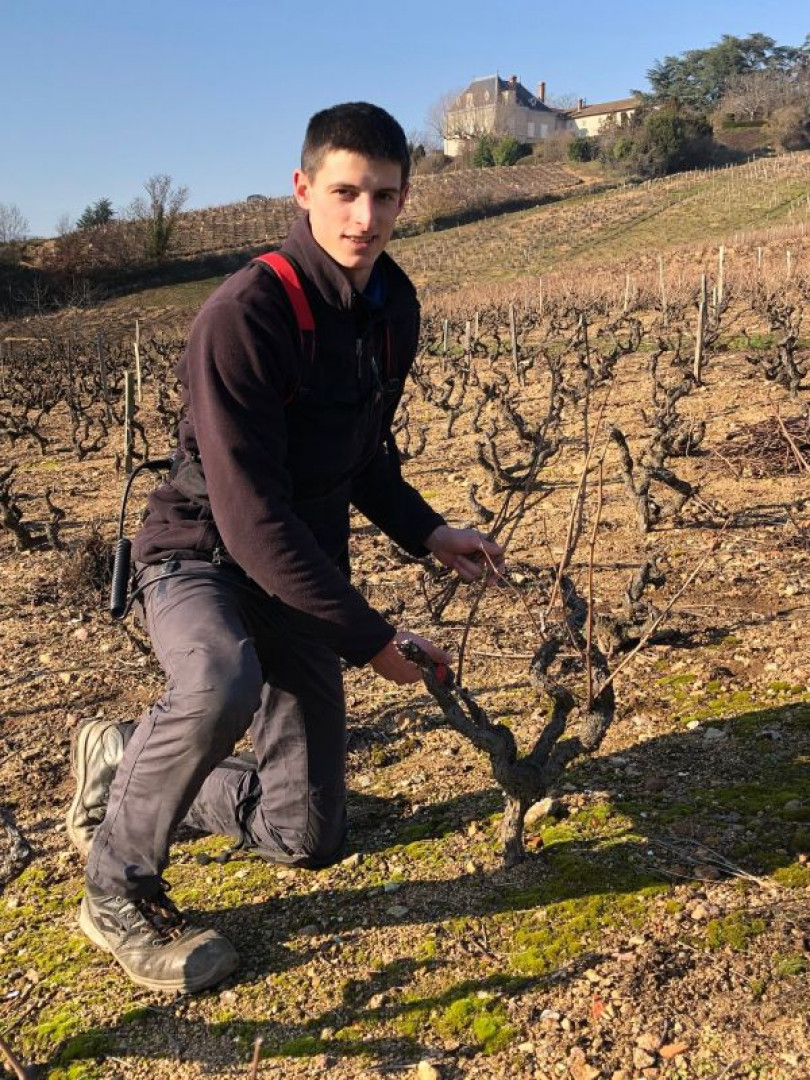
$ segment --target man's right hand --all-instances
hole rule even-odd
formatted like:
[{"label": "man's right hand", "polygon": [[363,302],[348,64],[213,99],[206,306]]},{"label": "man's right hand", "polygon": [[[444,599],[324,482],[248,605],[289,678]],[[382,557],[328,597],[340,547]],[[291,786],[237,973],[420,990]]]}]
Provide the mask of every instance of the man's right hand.
[{"label": "man's right hand", "polygon": [[370,661],[370,665],[378,675],[399,685],[404,685],[421,681],[422,674],[418,666],[405,658],[396,645],[408,641],[413,642],[437,663],[450,664],[451,658],[449,654],[425,638],[403,629]]}]

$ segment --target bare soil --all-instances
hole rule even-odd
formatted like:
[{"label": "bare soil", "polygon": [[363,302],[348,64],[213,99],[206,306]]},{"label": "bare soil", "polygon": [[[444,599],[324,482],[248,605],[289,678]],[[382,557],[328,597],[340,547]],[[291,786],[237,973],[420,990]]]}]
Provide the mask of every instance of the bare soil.
[{"label": "bare soil", "polygon": [[[732,350],[710,360],[705,385],[685,399],[683,412],[709,425],[703,446],[674,467],[701,490],[681,513],[642,537],[610,451],[595,561],[596,603],[615,611],[630,574],[648,554],[657,555],[667,575],[661,607],[715,543],[716,548],[667,621],[671,636],[647,647],[616,676],[617,718],[598,754],[571,767],[557,793],[559,809],[528,827],[528,860],[505,871],[496,838],[502,800],[482,756],[451,730],[424,689],[395,689],[364,670],[347,672],[351,844],[342,863],[320,872],[274,868],[248,855],[223,864],[197,861],[228,846],[222,839],[181,837],[168,876],[179,905],[230,935],[243,958],[239,974],[209,994],[170,1000],[135,988],[75,928],[83,867],[64,836],[63,816],[71,795],[70,735],[85,716],[137,717],[162,690],[161,675],[138,629],[109,621],[102,596],[76,561],[95,522],[110,542],[122,480],[112,469],[112,447],[79,463],[71,453],[64,416],[53,412],[45,455],[20,441],[12,450],[19,505],[35,531],[45,519],[43,490],[67,513],[60,532],[69,550],[16,551],[9,533],[0,533],[2,743],[0,747],[0,798],[35,849],[30,865],[0,896],[0,1035],[53,1079],[250,1077],[254,1042],[263,1039],[259,1077],[680,1078],[785,1080],[810,1075],[810,1028],[807,1015],[810,812],[809,483],[788,452],[764,463],[757,447],[734,457],[731,439],[780,411],[784,420],[801,415],[807,401],[787,398]],[[509,551],[511,586],[489,591],[471,632],[463,679],[491,715],[510,725],[523,749],[535,738],[546,709],[527,678],[550,572],[559,558],[582,460],[582,416],[568,410],[563,448],[547,469]],[[355,579],[393,620],[456,648],[472,595],[462,589],[439,627],[432,624],[419,587],[425,568],[398,560],[384,537],[356,518]],[[407,476],[454,523],[468,522],[467,481],[478,481],[481,501],[497,508],[477,461],[467,405],[448,440],[444,416],[413,398],[411,423],[428,425],[426,450],[405,465]],[[622,358],[607,417],[638,441],[647,391],[646,354]],[[546,407],[544,377],[531,371],[522,407],[535,417]],[[580,550],[571,569],[584,583],[587,557]],[[594,518],[592,485],[585,532]],[[143,417],[153,408],[147,385]]]}]

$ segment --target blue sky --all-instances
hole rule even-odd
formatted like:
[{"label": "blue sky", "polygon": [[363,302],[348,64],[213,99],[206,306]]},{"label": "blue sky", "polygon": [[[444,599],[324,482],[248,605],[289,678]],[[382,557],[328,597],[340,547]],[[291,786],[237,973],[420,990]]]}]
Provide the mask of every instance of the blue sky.
[{"label": "blue sky", "polygon": [[141,0],[125,3],[120,0],[0,0],[0,202],[18,205],[35,235],[53,235],[61,214],[75,219],[87,204],[106,196],[119,208],[130,202],[150,175],[163,171],[190,188],[190,207],[234,202],[250,193],[288,194],[307,118],[318,109],[342,101],[368,99],[389,108],[407,130],[425,128],[427,110],[445,91],[462,89],[475,76],[516,74],[529,89],[545,79],[549,95],[570,94],[593,102],[626,96],[631,88],[646,88],[646,73],[656,59],[714,43],[724,34],[766,33],[782,44],[800,45],[810,28],[807,0],[784,0],[766,5],[748,0],[694,0],[552,3],[481,0],[414,0],[410,2],[298,0]]}]

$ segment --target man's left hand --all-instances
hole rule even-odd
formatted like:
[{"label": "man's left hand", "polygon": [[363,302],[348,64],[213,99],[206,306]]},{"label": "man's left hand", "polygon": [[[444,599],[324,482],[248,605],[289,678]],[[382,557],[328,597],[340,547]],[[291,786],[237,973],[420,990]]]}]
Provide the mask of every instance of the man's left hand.
[{"label": "man's left hand", "polygon": [[455,570],[466,583],[480,579],[484,575],[498,575],[504,570],[504,550],[499,544],[487,539],[476,529],[455,529],[445,524],[436,528],[425,540],[425,546],[442,564]]}]

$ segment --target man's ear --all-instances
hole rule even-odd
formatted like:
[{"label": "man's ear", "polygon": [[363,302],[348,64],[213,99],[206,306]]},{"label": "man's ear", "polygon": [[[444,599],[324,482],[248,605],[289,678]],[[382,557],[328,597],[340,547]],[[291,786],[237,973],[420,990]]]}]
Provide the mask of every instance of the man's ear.
[{"label": "man's ear", "polygon": [[401,189],[398,202],[397,215],[401,212],[403,208],[410,190],[410,184],[406,183]]},{"label": "man's ear", "polygon": [[310,208],[310,201],[311,183],[306,173],[300,169],[294,171],[293,182],[293,186],[294,196],[298,204],[302,209],[307,210]]}]

